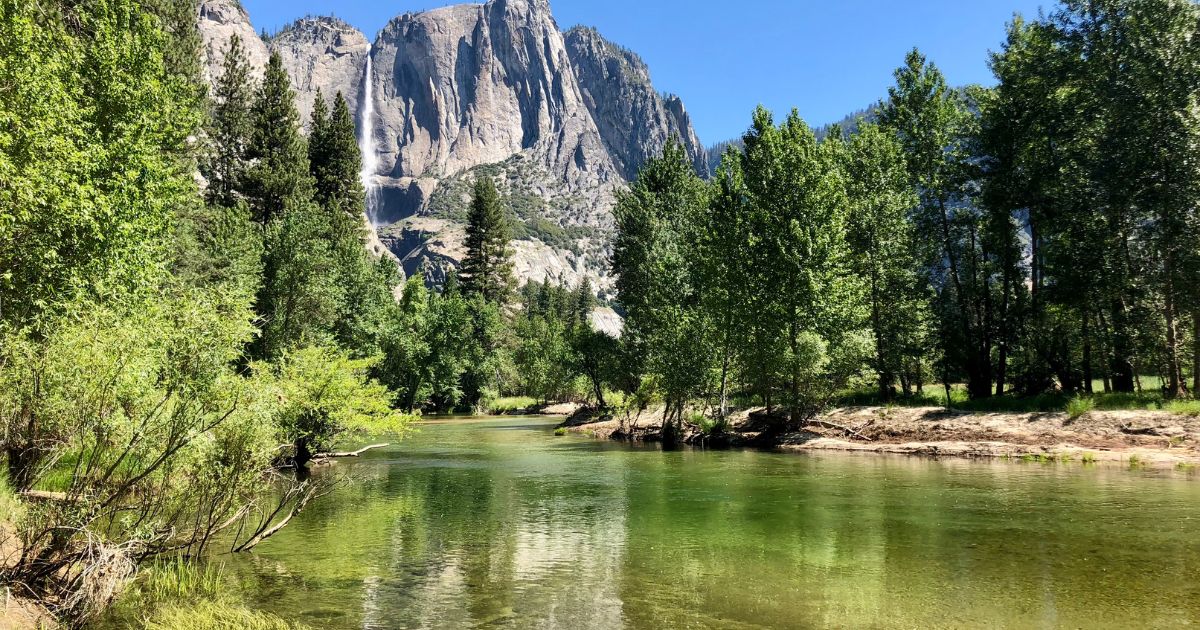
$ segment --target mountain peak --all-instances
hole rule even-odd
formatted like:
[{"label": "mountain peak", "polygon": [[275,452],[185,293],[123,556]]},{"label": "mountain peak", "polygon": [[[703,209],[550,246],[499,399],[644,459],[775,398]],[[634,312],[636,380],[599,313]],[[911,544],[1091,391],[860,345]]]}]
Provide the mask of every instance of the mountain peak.
[{"label": "mountain peak", "polygon": [[[518,220],[515,265],[524,280],[563,276],[572,284],[587,276],[600,290],[612,284],[606,270],[616,192],[672,137],[680,138],[702,174],[706,172],[702,148],[679,99],[660,94],[651,84],[649,68],[636,53],[605,40],[595,29],[579,27],[561,33],[546,0],[490,0],[484,4],[463,4],[395,16],[372,42],[339,18],[312,15],[297,20],[265,42],[253,36],[252,64],[264,65],[268,51],[279,54],[292,80],[298,106],[306,123],[318,89],[328,98],[341,91],[372,141],[377,164],[372,212],[382,241],[396,254],[409,274],[423,269],[437,279],[462,256],[462,224],[471,182],[481,177],[492,177],[509,199]],[[248,17],[233,0],[201,0],[201,30],[210,51],[227,45],[229,32],[254,33]],[[363,115],[364,78],[370,81],[374,114],[367,121]],[[205,53],[210,67],[220,69],[213,55]]]}]

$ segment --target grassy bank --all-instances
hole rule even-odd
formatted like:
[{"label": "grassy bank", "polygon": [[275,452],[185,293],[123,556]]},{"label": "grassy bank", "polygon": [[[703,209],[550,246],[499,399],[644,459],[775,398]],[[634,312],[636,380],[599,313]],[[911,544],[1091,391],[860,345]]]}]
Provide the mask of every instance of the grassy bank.
[{"label": "grassy bank", "polygon": [[116,602],[98,626],[103,629],[140,628],[155,630],[303,630],[307,626],[291,623],[271,614],[250,610],[227,588],[220,564],[191,562],[180,558],[159,560],[143,570],[133,584]]}]

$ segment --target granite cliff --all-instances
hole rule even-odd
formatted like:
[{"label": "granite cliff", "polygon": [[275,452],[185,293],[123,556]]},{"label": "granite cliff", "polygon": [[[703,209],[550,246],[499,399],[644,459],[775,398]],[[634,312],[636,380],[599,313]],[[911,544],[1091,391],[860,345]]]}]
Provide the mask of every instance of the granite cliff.
[{"label": "granite cliff", "polygon": [[[199,23],[205,46],[206,79],[218,76],[230,35],[240,36],[252,64],[261,69],[270,53],[278,53],[291,77],[301,114],[307,119],[318,89],[328,98],[340,91],[358,115],[363,144],[374,154],[368,179],[372,184],[371,219],[379,238],[410,274],[423,272],[437,283],[463,255],[462,236],[470,185],[477,177],[492,177],[510,201],[517,219],[514,244],[515,266],[521,281],[561,277],[572,284],[587,276],[603,291],[611,286],[606,263],[612,230],[612,209],[616,192],[635,176],[640,165],[674,136],[684,144],[699,173],[707,174],[707,157],[680,99],[655,91],[646,65],[633,53],[607,41],[594,29],[574,28],[564,34],[554,20],[548,0],[491,0],[484,4],[465,4],[396,16],[371,40],[349,25],[331,17],[305,17],[263,40],[237,0],[200,0]],[[370,87],[373,116],[362,102]]]}]

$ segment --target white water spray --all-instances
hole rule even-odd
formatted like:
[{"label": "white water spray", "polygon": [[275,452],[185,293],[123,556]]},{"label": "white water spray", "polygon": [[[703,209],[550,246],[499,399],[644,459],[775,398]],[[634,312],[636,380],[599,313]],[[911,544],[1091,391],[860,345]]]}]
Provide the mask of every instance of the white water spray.
[{"label": "white water spray", "polygon": [[373,75],[371,54],[368,52],[365,66],[363,96],[362,94],[360,136],[358,140],[360,151],[362,155],[360,176],[360,180],[366,194],[366,214],[373,228],[376,224],[376,209],[378,198],[378,187],[375,180],[378,167],[375,132],[375,105],[373,97]]}]

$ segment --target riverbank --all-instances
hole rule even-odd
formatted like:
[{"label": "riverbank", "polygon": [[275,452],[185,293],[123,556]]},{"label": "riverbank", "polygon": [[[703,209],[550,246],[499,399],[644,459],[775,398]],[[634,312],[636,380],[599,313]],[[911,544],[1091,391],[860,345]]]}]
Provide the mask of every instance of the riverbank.
[{"label": "riverbank", "polygon": [[[931,456],[1005,458],[1092,462],[1117,462],[1139,467],[1191,468],[1200,466],[1200,418],[1163,411],[1093,411],[1072,419],[1066,412],[1009,413],[970,413],[935,407],[843,407],[820,414],[800,430],[779,434],[767,433],[763,408],[741,410],[731,416],[731,432],[713,437],[694,425],[684,429],[690,444],[769,448],[786,451],[851,451]],[[580,411],[561,425],[568,431],[591,435],[599,439],[658,441],[661,435],[661,411],[652,409],[635,416],[596,416],[594,412]]]}]

